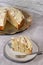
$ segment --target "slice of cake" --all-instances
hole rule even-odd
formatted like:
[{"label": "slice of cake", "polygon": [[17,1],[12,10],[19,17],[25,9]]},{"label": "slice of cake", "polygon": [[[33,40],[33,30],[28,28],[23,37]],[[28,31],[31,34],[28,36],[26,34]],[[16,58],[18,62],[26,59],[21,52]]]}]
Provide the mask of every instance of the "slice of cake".
[{"label": "slice of cake", "polygon": [[6,14],[7,10],[3,8],[0,8],[0,30],[4,30],[5,24],[6,24],[6,20],[7,12]]},{"label": "slice of cake", "polygon": [[18,36],[20,37],[12,38],[11,41],[11,46],[14,51],[23,52],[21,53],[30,54],[32,53],[32,44],[28,37],[24,36]]},{"label": "slice of cake", "polygon": [[18,9],[14,8],[10,8],[9,10],[8,8],[8,16],[10,20],[9,22],[18,29],[21,28],[24,23],[24,20],[25,18],[22,12]]}]

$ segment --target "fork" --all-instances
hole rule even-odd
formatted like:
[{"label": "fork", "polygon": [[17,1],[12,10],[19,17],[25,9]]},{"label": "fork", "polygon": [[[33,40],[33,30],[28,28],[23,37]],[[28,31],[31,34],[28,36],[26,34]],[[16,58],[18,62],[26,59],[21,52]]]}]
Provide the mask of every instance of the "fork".
[{"label": "fork", "polygon": [[37,51],[39,52],[35,52],[31,54],[21,55],[14,55],[18,58],[23,58],[29,55],[31,55],[35,54],[39,55],[43,54],[43,51]]}]

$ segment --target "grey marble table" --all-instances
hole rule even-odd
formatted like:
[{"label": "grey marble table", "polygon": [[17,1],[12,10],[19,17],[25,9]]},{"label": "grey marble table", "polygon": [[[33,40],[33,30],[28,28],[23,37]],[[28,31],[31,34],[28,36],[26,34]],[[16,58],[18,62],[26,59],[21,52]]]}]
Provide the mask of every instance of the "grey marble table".
[{"label": "grey marble table", "polygon": [[43,65],[43,55],[40,55],[36,57],[36,58],[29,62],[25,63],[19,63],[13,62],[9,60],[4,56],[3,51],[4,46],[11,37],[13,36],[16,37],[14,36],[25,35],[30,36],[32,40],[33,39],[39,46],[41,51],[42,49],[43,51],[43,15],[40,15],[36,13],[30,12],[30,10],[28,9],[22,8],[28,12],[32,15],[32,20],[33,18],[32,24],[30,28],[21,33],[20,33],[13,35],[3,35],[1,36],[0,34],[0,65]]}]

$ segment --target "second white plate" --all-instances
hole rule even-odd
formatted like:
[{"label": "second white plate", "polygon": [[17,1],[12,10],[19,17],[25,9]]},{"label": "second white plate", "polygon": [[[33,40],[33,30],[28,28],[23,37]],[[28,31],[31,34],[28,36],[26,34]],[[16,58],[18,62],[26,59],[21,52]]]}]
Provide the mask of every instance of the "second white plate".
[{"label": "second white plate", "polygon": [[[18,58],[14,55],[24,54],[20,52],[17,52],[13,51],[11,47],[10,46],[11,42],[10,44],[10,41],[8,41],[4,48],[4,55],[9,59],[12,61],[22,62],[26,62],[31,60],[36,57],[37,54],[29,55],[25,56],[27,57],[22,58]],[[32,41],[32,44],[33,48],[32,52],[38,52],[39,50],[38,49],[38,45]]]}]

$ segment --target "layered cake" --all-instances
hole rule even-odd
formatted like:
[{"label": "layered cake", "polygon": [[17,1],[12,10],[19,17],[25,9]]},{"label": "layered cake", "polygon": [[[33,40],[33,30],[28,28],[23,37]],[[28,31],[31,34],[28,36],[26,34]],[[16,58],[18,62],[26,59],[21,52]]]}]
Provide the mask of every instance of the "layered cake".
[{"label": "layered cake", "polygon": [[17,28],[18,30],[21,26],[22,28],[23,23],[24,25],[24,20],[25,18],[22,12],[18,9],[14,8],[10,8],[9,10],[8,8],[8,16],[11,24]]},{"label": "layered cake", "polygon": [[12,38],[11,41],[11,46],[14,51],[21,52],[27,54],[31,54],[32,52],[32,44],[28,37],[24,36],[18,36],[20,37]]}]

